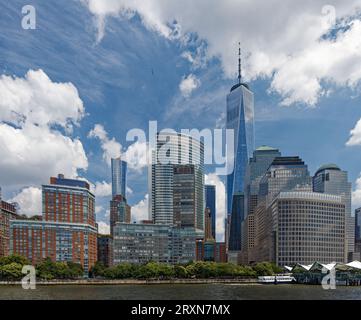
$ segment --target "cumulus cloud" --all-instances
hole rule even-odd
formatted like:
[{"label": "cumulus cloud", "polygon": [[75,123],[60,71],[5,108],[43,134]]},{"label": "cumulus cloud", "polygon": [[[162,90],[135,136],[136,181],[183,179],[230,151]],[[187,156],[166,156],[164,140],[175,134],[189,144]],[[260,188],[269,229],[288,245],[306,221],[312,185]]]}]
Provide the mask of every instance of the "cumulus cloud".
[{"label": "cumulus cloud", "polygon": [[89,132],[88,137],[91,138],[95,138],[99,139],[103,153],[103,159],[110,165],[112,158],[116,158],[120,157],[128,163],[128,168],[137,172],[141,172],[143,168],[147,167],[148,161],[148,152],[147,143],[137,141],[129,146],[125,151],[122,146],[115,138],[109,139],[107,132],[101,124],[96,124],[93,129]]},{"label": "cumulus cloud", "polygon": [[101,143],[101,147],[103,151],[103,158],[106,162],[109,166],[112,158],[117,158],[120,156],[122,147],[120,143],[116,141],[114,137],[110,139],[109,138],[107,133],[102,125],[98,124],[96,124],[93,129],[89,132],[88,137],[91,138],[95,138],[99,139]]},{"label": "cumulus cloud", "polygon": [[[193,0],[170,0],[166,1],[154,0],[143,1],[139,0],[82,0],[98,22],[99,39],[103,36],[106,17],[111,16],[131,19],[137,12],[145,27],[168,39],[179,39],[182,45],[187,45],[187,35],[194,33],[207,43],[206,58],[216,57],[220,59],[226,77],[236,77],[236,45],[241,40],[243,52],[244,77],[249,80],[259,77],[269,77],[272,81],[270,89],[282,95],[284,106],[299,102],[314,105],[325,92],[324,84],[329,82],[343,86],[354,86],[361,78],[360,22],[356,17],[357,11],[361,4],[361,0],[342,1],[338,0],[333,1],[333,6],[325,5],[324,0],[307,1],[277,0],[232,1],[226,0],[221,2],[216,0],[198,1],[196,7]],[[182,56],[191,61],[198,61],[186,50]],[[335,35],[335,22],[343,29]],[[174,21],[176,21],[178,36],[174,37]]]},{"label": "cumulus cloud", "polygon": [[350,131],[350,137],[348,141],[346,143],[347,146],[350,146],[361,145],[361,118],[356,124],[354,128]]},{"label": "cumulus cloud", "polygon": [[22,189],[21,192],[7,202],[14,202],[18,203],[20,210],[20,214],[24,214],[30,217],[31,216],[38,215],[42,215],[42,191],[40,188],[34,187],[29,187]]},{"label": "cumulus cloud", "polygon": [[91,190],[97,198],[98,197],[104,197],[111,196],[112,192],[112,188],[111,184],[104,181],[100,182],[98,181],[93,185],[94,184],[89,185],[91,186]]},{"label": "cumulus cloud", "polygon": [[79,98],[78,91],[72,83],[56,83],[51,81],[42,69],[35,71],[30,69],[23,78],[14,77],[3,75],[0,78],[0,119],[14,124],[20,126],[25,122],[40,125],[58,124],[64,127],[71,126],[73,123],[78,124],[84,114],[83,101]]},{"label": "cumulus cloud", "polygon": [[190,96],[193,91],[199,87],[201,83],[200,81],[195,75],[191,74],[186,77],[183,77],[182,81],[180,82],[179,87],[181,94],[186,98]]},{"label": "cumulus cloud", "polygon": [[149,196],[150,195],[146,194],[143,200],[139,201],[136,205],[132,206],[131,213],[132,217],[131,218],[133,222],[139,222],[142,220],[147,220],[149,219],[148,212]]},{"label": "cumulus cloud", "polygon": [[225,207],[225,186],[223,182],[221,180],[219,176],[214,173],[210,173],[210,174],[205,175],[205,184],[214,185],[216,186],[216,235],[217,241],[224,241],[224,224],[226,216],[225,213],[226,212]]},{"label": "cumulus cloud", "polygon": [[147,167],[148,163],[148,147],[147,143],[143,142],[136,141],[136,142],[129,146],[124,154],[124,159],[128,164],[128,168],[138,172],[141,172],[143,168]]},{"label": "cumulus cloud", "polygon": [[106,223],[103,221],[99,221],[97,222],[98,224],[98,233],[106,235],[110,234],[110,225]]},{"label": "cumulus cloud", "polygon": [[[53,83],[42,70],[29,70],[23,78],[12,77],[1,75],[0,80],[0,153],[7,157],[0,157],[0,174],[2,184],[12,187],[27,185],[36,185],[42,183],[58,173],[63,173],[69,177],[75,177],[79,169],[87,170],[88,164],[86,155],[81,142],[78,138],[71,138],[69,134],[73,125],[78,125],[84,114],[84,108],[76,88],[70,83]],[[64,135],[59,128],[63,128],[69,135]]]}]

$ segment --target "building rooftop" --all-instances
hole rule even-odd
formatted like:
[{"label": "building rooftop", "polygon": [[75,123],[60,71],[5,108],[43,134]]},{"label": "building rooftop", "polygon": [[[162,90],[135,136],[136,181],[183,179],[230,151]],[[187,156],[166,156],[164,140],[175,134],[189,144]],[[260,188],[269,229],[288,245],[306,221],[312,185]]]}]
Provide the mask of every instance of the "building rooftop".
[{"label": "building rooftop", "polygon": [[268,146],[264,145],[260,146],[255,150],[258,151],[278,151],[278,149]]},{"label": "building rooftop", "polygon": [[273,166],[280,165],[304,165],[304,161],[300,158],[297,156],[287,156],[283,157],[276,157],[273,161],[271,165]]},{"label": "building rooftop", "polygon": [[341,171],[341,170],[337,165],[332,163],[327,163],[329,164],[325,164],[319,167],[320,168],[316,171],[315,175],[317,175],[319,172],[327,170],[332,170]]},{"label": "building rooftop", "polygon": [[237,83],[236,85],[232,86],[232,87],[230,91],[231,92],[238,88],[238,87],[243,86],[249,90],[250,90],[249,86],[245,83]]}]

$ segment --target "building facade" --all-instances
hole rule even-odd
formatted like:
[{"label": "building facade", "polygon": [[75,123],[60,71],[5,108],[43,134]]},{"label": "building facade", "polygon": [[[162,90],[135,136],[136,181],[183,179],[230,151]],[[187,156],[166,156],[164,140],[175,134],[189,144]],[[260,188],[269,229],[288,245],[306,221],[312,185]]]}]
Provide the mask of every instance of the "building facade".
[{"label": "building facade", "polygon": [[311,192],[281,192],[274,200],[270,207],[272,218],[272,240],[271,249],[272,261],[281,266],[289,265],[293,265],[297,263],[309,265],[315,261],[321,261],[324,263],[343,262],[345,257],[345,221],[344,217],[345,213],[345,205],[341,196]]},{"label": "building facade", "polygon": [[346,171],[342,171],[337,165],[333,164],[325,164],[318,169],[315,174],[313,178],[313,188],[314,192],[331,194],[343,196],[342,197],[345,204],[346,211],[345,216],[346,236],[345,249],[345,258],[346,262],[353,261],[353,255],[355,243],[355,223],[354,218],[351,214],[351,192],[352,188],[351,184],[348,180],[348,174]]},{"label": "building facade", "polygon": [[216,186],[214,185],[205,185],[205,204],[206,208],[209,208],[212,221],[211,229],[212,231],[212,236],[215,240],[216,238]]},{"label": "building facade", "polygon": [[98,260],[96,261],[103,263],[104,266],[109,267],[113,265],[113,239],[111,235],[108,235],[98,234],[97,241],[97,254]]},{"label": "building facade", "polygon": [[35,264],[48,257],[55,261],[70,261],[81,264],[86,273],[94,265],[97,260],[97,230],[94,207],[95,197],[90,191],[89,184],[85,181],[70,179],[66,179],[62,174],[57,177],[50,177],[50,183],[42,186],[42,220],[24,219],[10,221],[11,239],[10,247],[11,253],[23,255]]},{"label": "building facade", "polygon": [[157,146],[154,152],[150,170],[151,171],[150,196],[150,211],[155,224],[175,225],[183,227],[193,227],[200,230],[204,230],[204,148],[203,143],[188,135],[177,133],[157,133]]},{"label": "building facade", "polygon": [[234,130],[234,155],[227,154],[227,162],[233,170],[227,175],[226,190],[227,213],[231,215],[232,211],[233,195],[240,192],[244,192],[244,181],[247,163],[254,149],[254,97],[253,93],[245,83],[241,83],[241,78],[239,78],[239,82],[231,88],[230,92],[227,96],[226,121],[226,129],[230,129]]},{"label": "building facade", "polygon": [[119,158],[115,158],[111,159],[111,165],[112,187],[112,197],[116,196],[117,195],[122,195],[124,198],[128,197],[126,195],[127,181],[127,162],[123,161],[119,156]]},{"label": "building facade", "polygon": [[275,197],[282,191],[292,191],[296,190],[301,191],[307,191],[312,192],[312,180],[309,174],[308,167],[299,157],[295,156],[296,157],[276,157],[272,162],[266,172],[260,180],[259,189],[257,200],[257,206],[254,211],[255,236],[254,243],[254,254],[253,258],[258,262],[263,261],[274,261],[274,255],[272,251],[272,229],[273,219],[270,207]]},{"label": "building facade", "polygon": [[10,251],[10,221],[11,219],[15,219],[17,216],[17,212],[15,204],[13,204],[6,202],[2,200],[1,191],[1,187],[0,190],[0,257],[8,256]]},{"label": "building facade", "polygon": [[131,208],[127,203],[126,199],[121,195],[115,195],[111,201],[110,202],[110,231],[112,235],[113,233],[113,228],[117,222],[126,223],[130,223],[131,221]]},{"label": "building facade", "polygon": [[184,264],[196,260],[196,240],[203,237],[203,233],[197,232],[195,228],[183,228],[160,224],[131,224],[117,223],[114,228],[113,241],[113,253],[114,264],[124,263],[124,262],[140,264],[152,261],[163,263],[178,264]]}]

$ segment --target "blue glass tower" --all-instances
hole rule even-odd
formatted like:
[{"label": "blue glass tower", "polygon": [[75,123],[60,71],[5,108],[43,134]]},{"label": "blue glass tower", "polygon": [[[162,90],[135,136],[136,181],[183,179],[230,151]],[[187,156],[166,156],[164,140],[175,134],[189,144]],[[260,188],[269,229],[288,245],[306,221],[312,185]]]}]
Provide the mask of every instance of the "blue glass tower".
[{"label": "blue glass tower", "polygon": [[234,130],[234,155],[227,153],[227,164],[233,168],[233,171],[227,175],[226,188],[226,201],[228,218],[231,222],[229,240],[229,250],[239,250],[241,241],[241,224],[245,216],[244,196],[246,167],[254,149],[254,96],[248,85],[242,82],[241,71],[241,53],[239,48],[239,54],[238,83],[232,87],[227,97],[226,128]]},{"label": "blue glass tower", "polygon": [[216,238],[216,190],[215,185],[205,185],[205,203],[206,201],[205,207],[210,209],[211,213],[212,223],[211,230],[212,228],[212,236],[215,240]]},{"label": "blue glass tower", "polygon": [[127,166],[127,162],[123,161],[119,158],[114,158],[116,159],[111,159],[111,163],[112,183],[112,198],[116,195],[122,195],[125,199],[126,197],[126,180]]},{"label": "blue glass tower", "polygon": [[226,129],[234,129],[234,156],[227,154],[227,162],[233,166],[233,172],[227,175],[227,189],[226,193],[227,199],[227,213],[230,215],[232,211],[233,196],[235,193],[244,192],[244,181],[247,163],[254,149],[254,96],[247,84],[241,82],[241,66],[240,49],[239,51],[239,68],[238,83],[231,88],[230,92],[227,96],[227,108]]}]

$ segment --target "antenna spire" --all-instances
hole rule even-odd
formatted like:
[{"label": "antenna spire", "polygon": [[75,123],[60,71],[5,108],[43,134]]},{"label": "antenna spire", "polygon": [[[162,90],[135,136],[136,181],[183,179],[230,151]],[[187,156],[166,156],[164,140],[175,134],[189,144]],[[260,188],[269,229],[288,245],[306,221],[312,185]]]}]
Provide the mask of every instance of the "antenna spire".
[{"label": "antenna spire", "polygon": [[242,76],[241,71],[241,45],[239,41],[239,45],[238,60],[238,80],[239,84],[241,84],[241,80]]}]

